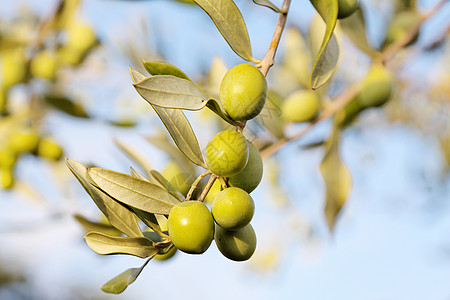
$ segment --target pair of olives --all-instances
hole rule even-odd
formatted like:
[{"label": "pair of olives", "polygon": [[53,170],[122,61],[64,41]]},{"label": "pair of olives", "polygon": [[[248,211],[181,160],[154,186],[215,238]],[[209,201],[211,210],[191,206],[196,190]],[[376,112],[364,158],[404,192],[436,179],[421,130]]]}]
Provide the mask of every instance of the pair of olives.
[{"label": "pair of olives", "polygon": [[172,208],[168,220],[168,227],[169,235],[175,247],[184,252],[192,254],[199,254],[203,253],[207,250],[214,239],[219,250],[225,257],[235,261],[243,261],[249,259],[253,254],[256,248],[256,235],[250,223],[254,212],[254,203],[250,195],[243,190],[235,187],[230,187],[220,192],[215,198],[212,204],[210,212],[207,206],[199,201],[184,201]]}]

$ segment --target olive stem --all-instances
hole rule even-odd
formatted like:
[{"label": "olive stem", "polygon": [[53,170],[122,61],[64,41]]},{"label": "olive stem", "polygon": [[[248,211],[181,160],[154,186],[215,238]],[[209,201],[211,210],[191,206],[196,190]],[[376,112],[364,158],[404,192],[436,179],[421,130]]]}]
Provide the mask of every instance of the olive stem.
[{"label": "olive stem", "polygon": [[276,26],[275,31],[268,50],[265,56],[261,62],[261,63],[257,65],[261,67],[261,71],[266,78],[269,70],[274,63],[274,59],[281,37],[283,31],[286,23],[287,15],[291,0],[284,0],[282,6],[280,10],[281,12]]},{"label": "olive stem", "polygon": [[300,131],[292,136],[281,139],[265,148],[261,152],[261,157],[267,157],[272,155],[279,151],[283,145],[290,141],[295,140],[300,138],[306,134],[318,123],[325,119],[326,119],[340,111],[346,105],[358,94],[361,88],[361,80],[360,82],[355,83],[336,97],[319,115],[316,119],[309,123]]},{"label": "olive stem", "polygon": [[419,21],[405,36],[391,44],[380,54],[379,59],[385,65],[389,59],[390,60],[393,56],[396,53],[411,42],[415,37],[418,33],[423,23],[439,11],[439,9],[450,0],[441,0],[432,8],[427,12],[421,15]]},{"label": "olive stem", "polygon": [[212,174],[212,171],[208,170],[202,174],[193,182],[187,195],[185,201],[189,201],[191,198],[194,191],[198,184],[202,179],[208,175]]},{"label": "olive stem", "polygon": [[213,174],[212,174],[207,183],[201,194],[198,199],[198,201],[203,202],[205,198],[215,181],[218,177],[217,175]]},{"label": "olive stem", "polygon": [[222,188],[224,189],[228,188],[227,179],[223,177],[219,177],[219,180],[221,183]]}]

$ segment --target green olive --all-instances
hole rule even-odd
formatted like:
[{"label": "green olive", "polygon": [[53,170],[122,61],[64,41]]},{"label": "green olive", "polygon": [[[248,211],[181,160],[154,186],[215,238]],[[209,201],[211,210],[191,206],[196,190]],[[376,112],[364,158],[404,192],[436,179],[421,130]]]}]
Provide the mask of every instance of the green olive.
[{"label": "green olive", "polygon": [[216,180],[210,189],[208,193],[205,198],[204,202],[210,204],[211,204],[216,196],[221,190],[221,184],[219,180]]},{"label": "green olive", "polygon": [[238,261],[244,261],[249,259],[253,254],[256,248],[257,241],[255,232],[251,224],[249,224],[243,228],[236,231],[228,231],[216,225],[216,229],[214,239],[219,250],[223,255],[231,260]]},{"label": "green olive", "polygon": [[264,106],[267,95],[267,83],[265,78],[261,72],[254,66],[247,64],[241,64],[233,67],[225,74],[220,87],[220,98],[224,110],[231,119],[238,121],[245,121],[254,118],[260,113]]},{"label": "green olive", "polygon": [[[420,16],[414,11],[404,11],[395,15],[388,26],[384,43],[384,47],[396,41],[403,39],[413,28],[419,24],[420,20]],[[418,37],[418,32],[415,37],[406,45],[409,45],[416,41]]]},{"label": "green olive", "polygon": [[357,97],[362,107],[375,107],[380,106],[386,103],[390,98],[392,94],[393,86],[393,76],[390,71],[380,64],[374,64],[367,75],[362,84],[361,91]]},{"label": "green olive", "polygon": [[8,50],[2,53],[1,58],[0,66],[1,76],[1,84],[4,88],[8,88],[13,86],[21,82],[25,79],[26,75],[26,57],[23,51]]},{"label": "green olive", "polygon": [[238,187],[244,190],[248,193],[251,193],[259,184],[262,178],[263,172],[263,162],[259,151],[253,143],[249,141],[247,141],[249,152],[248,162],[242,171],[237,174],[233,176],[229,177],[228,182],[231,186]]},{"label": "green olive", "polygon": [[10,138],[9,143],[9,147],[18,153],[27,153],[35,152],[37,148],[39,142],[39,138],[38,134],[35,130],[27,128],[14,133]]},{"label": "green olive", "polygon": [[56,54],[48,50],[45,50],[40,52],[35,56],[31,62],[30,68],[31,74],[35,77],[41,78],[49,80],[54,80],[55,76],[58,66],[58,58]]},{"label": "green olive", "polygon": [[191,175],[193,174],[184,173],[181,169],[178,164],[173,161],[171,161],[165,168],[162,172],[162,174],[170,183],[173,187],[179,191],[184,195],[186,195],[191,187],[191,183],[196,179]]},{"label": "green olive", "polygon": [[80,21],[75,21],[67,27],[67,39],[68,41],[66,45],[67,47],[78,50],[81,54],[85,52],[94,46],[97,41],[97,38],[94,31],[89,25],[84,23]]},{"label": "green olive", "polygon": [[338,0],[338,19],[341,19],[346,18],[353,14],[358,8],[359,7],[359,3],[358,0]]},{"label": "green olive", "polygon": [[243,170],[247,163],[249,151],[246,140],[242,134],[233,130],[225,130],[218,133],[208,142],[205,153],[205,160],[208,167],[213,173],[219,176],[229,177],[235,175]]},{"label": "green olive", "polygon": [[252,197],[245,191],[236,187],[230,187],[219,192],[212,202],[211,208],[211,212],[216,223],[224,229],[232,231],[240,229],[249,224],[253,217],[255,207]]},{"label": "green olive", "polygon": [[18,158],[18,154],[17,151],[16,151],[10,147],[2,147],[4,148],[0,148],[0,167],[5,168],[12,168],[15,164],[16,163]]},{"label": "green olive", "polygon": [[13,168],[1,167],[0,170],[0,179],[1,187],[4,189],[9,189],[13,187],[15,182]]},{"label": "green olive", "polygon": [[161,254],[157,254],[154,258],[159,261],[164,261],[169,259],[174,256],[177,251],[177,248],[174,246],[169,249],[168,252]]},{"label": "green olive", "polygon": [[206,251],[211,244],[214,234],[214,221],[209,210],[202,202],[196,201],[185,201],[178,204],[171,209],[168,220],[168,229],[169,235],[175,247],[184,252],[192,254],[200,254]]},{"label": "green olive", "polygon": [[43,158],[47,159],[51,161],[56,161],[62,158],[63,154],[63,150],[62,150],[61,146],[59,146],[53,138],[45,137],[41,138],[38,144],[37,151],[37,155]]},{"label": "green olive", "polygon": [[293,93],[287,97],[282,106],[282,117],[291,122],[307,122],[313,120],[317,115],[319,111],[320,107],[320,99],[316,91],[308,90],[300,90]]}]

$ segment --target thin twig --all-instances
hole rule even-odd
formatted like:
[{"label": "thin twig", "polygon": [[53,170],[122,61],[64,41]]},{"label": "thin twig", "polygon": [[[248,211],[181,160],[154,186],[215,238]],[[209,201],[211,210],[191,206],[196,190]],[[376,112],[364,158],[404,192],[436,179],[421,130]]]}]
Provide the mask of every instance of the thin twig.
[{"label": "thin twig", "polygon": [[187,195],[185,201],[189,201],[191,198],[194,191],[198,184],[202,179],[208,175],[212,174],[213,173],[209,170],[202,174],[193,182]]},{"label": "thin twig", "polygon": [[287,15],[291,0],[284,0],[281,9],[282,13],[280,14],[274,34],[268,50],[265,56],[259,65],[264,76],[267,76],[268,71],[274,63],[274,59],[281,37],[283,31],[286,23]]},{"label": "thin twig", "polygon": [[336,97],[320,114],[316,119],[309,123],[299,132],[292,136],[281,139],[274,143],[269,146],[261,151],[261,157],[267,157],[272,155],[281,149],[282,146],[288,142],[298,139],[302,137],[306,134],[318,123],[325,119],[326,119],[335,114],[348,104],[359,92],[362,87],[359,81],[348,88],[343,92]]},{"label": "thin twig", "polygon": [[213,174],[212,174],[207,183],[201,194],[197,200],[203,202],[205,198],[215,181],[218,177],[217,175]]}]

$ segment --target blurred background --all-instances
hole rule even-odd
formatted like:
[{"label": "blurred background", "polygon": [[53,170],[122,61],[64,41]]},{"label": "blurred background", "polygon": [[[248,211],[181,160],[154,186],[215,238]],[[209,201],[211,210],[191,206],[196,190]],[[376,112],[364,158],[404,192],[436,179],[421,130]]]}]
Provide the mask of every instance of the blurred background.
[{"label": "blurred background", "polygon": [[[330,134],[332,120],[319,123],[302,138],[288,143],[274,154],[264,158],[264,180],[252,194],[256,207],[253,223],[258,239],[258,247],[251,260],[241,263],[232,262],[222,256],[214,244],[204,255],[196,256],[179,252],[168,261],[151,261],[136,281],[120,295],[107,295],[100,290],[101,285],[128,268],[140,266],[144,261],[136,257],[98,255],[89,249],[83,238],[91,223],[104,223],[100,212],[64,163],[64,157],[92,166],[128,173],[130,166],[139,170],[149,167],[165,173],[173,184],[189,182],[182,166],[176,166],[176,157],[162,123],[150,106],[133,88],[128,66],[144,72],[142,61],[163,60],[177,66],[213,95],[217,95],[221,79],[228,68],[243,62],[230,48],[205,12],[188,1],[52,0],[3,0],[0,9],[0,158],[1,174],[0,205],[0,299],[293,299],[450,299],[450,74],[450,6],[448,2],[422,24],[416,42],[397,52],[387,65],[395,76],[395,91],[391,100],[382,107],[364,110],[342,132],[340,139],[340,157],[352,174],[352,188],[331,232],[324,216],[326,188],[319,169],[325,151],[323,145]],[[245,135],[263,148],[285,135],[294,135],[306,125],[284,122],[280,116],[280,104],[293,91],[307,88],[314,56],[314,45],[321,42],[322,34],[311,26],[318,18],[310,1],[292,1],[287,24],[268,82],[275,99],[261,117],[247,126]],[[379,50],[384,46],[388,24],[402,11],[427,12],[439,1],[361,0],[368,43],[372,49]],[[372,60],[350,37],[348,29],[336,28],[340,49],[340,62],[332,80],[320,90],[324,105],[353,82],[365,76]],[[267,51],[278,17],[273,11],[247,0],[236,0],[246,22],[255,58],[261,59]],[[224,126],[218,117],[205,109],[199,112],[186,112],[203,150],[211,137]]]}]

